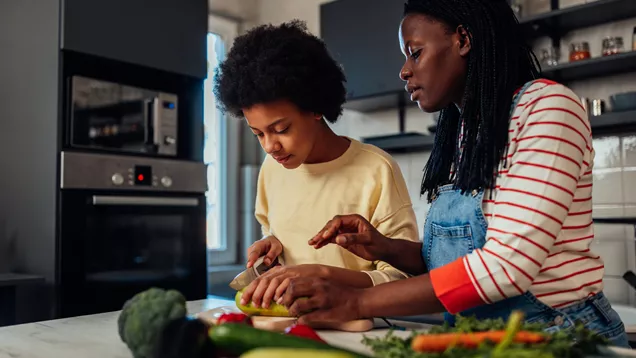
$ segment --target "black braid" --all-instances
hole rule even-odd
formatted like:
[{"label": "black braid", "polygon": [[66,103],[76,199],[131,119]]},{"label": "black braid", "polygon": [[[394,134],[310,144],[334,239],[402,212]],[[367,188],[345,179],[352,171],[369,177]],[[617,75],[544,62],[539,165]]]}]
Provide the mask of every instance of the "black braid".
[{"label": "black braid", "polygon": [[[443,23],[453,32],[460,24],[467,30],[471,43],[471,50],[468,57],[466,84],[460,112],[453,103],[440,112],[434,146],[429,160],[425,168],[421,188],[421,195],[427,193],[429,202],[439,186],[452,182],[464,192],[473,190],[492,189],[502,157],[506,156],[510,107],[514,92],[527,82],[539,77],[540,69],[537,59],[525,40],[517,19],[506,0],[407,0],[403,14],[423,14]],[[463,121],[463,151],[461,157],[457,154],[459,129]],[[451,167],[455,168],[454,181],[450,176]]]}]

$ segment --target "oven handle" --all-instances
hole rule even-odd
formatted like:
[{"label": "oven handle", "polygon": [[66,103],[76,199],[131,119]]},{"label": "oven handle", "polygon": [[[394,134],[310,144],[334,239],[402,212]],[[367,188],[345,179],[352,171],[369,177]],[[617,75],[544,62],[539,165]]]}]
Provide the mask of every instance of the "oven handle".
[{"label": "oven handle", "polygon": [[106,196],[94,195],[92,198],[92,204],[96,206],[156,206],[189,207],[197,207],[200,201],[196,198],[190,198],[180,197],[176,198],[156,197],[119,196]]}]

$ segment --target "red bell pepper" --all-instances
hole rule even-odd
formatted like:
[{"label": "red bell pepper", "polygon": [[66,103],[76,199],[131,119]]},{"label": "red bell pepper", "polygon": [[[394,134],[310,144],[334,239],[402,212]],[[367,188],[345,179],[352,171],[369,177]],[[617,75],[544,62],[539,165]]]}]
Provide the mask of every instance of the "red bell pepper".
[{"label": "red bell pepper", "polygon": [[323,343],[327,343],[310,327],[305,325],[299,324],[295,324],[285,329],[286,334],[314,340]]},{"label": "red bell pepper", "polygon": [[244,314],[240,313],[224,313],[219,317],[217,321],[217,325],[220,325],[226,323],[242,323],[246,324],[250,326],[254,326],[253,325],[252,319],[248,316]]}]

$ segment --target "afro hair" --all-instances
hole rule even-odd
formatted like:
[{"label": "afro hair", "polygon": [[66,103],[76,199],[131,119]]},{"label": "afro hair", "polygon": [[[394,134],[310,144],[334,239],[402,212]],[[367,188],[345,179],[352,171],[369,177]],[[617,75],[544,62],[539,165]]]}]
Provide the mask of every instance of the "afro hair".
[{"label": "afro hair", "polygon": [[237,117],[244,117],[242,109],[256,105],[281,100],[288,100],[301,110],[320,114],[329,122],[334,123],[342,113],[343,105],[346,100],[345,76],[339,64],[332,58],[323,41],[310,33],[304,22],[297,20],[277,25],[263,25],[256,27],[236,39],[225,59],[216,69],[214,79],[214,94],[218,102],[218,108],[224,112],[228,112]]}]

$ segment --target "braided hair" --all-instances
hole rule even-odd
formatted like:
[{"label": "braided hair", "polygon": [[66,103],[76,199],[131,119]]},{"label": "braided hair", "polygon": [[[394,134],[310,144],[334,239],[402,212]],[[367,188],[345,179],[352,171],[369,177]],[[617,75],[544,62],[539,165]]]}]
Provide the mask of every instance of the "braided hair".
[{"label": "braided hair", "polygon": [[[472,46],[467,61],[466,83],[460,109],[454,103],[440,111],[434,146],[429,160],[426,165],[421,185],[421,195],[428,193],[427,199],[431,200],[438,186],[451,182],[451,168],[455,171],[454,185],[463,192],[475,190],[492,189],[501,159],[505,154],[508,138],[509,115],[511,103],[515,90],[539,76],[539,64],[531,49],[526,43],[517,19],[506,0],[407,0],[404,7],[404,16],[411,14],[421,14],[445,24],[452,33],[460,24],[468,34]],[[462,154],[458,153],[458,138],[462,126]]]}]

